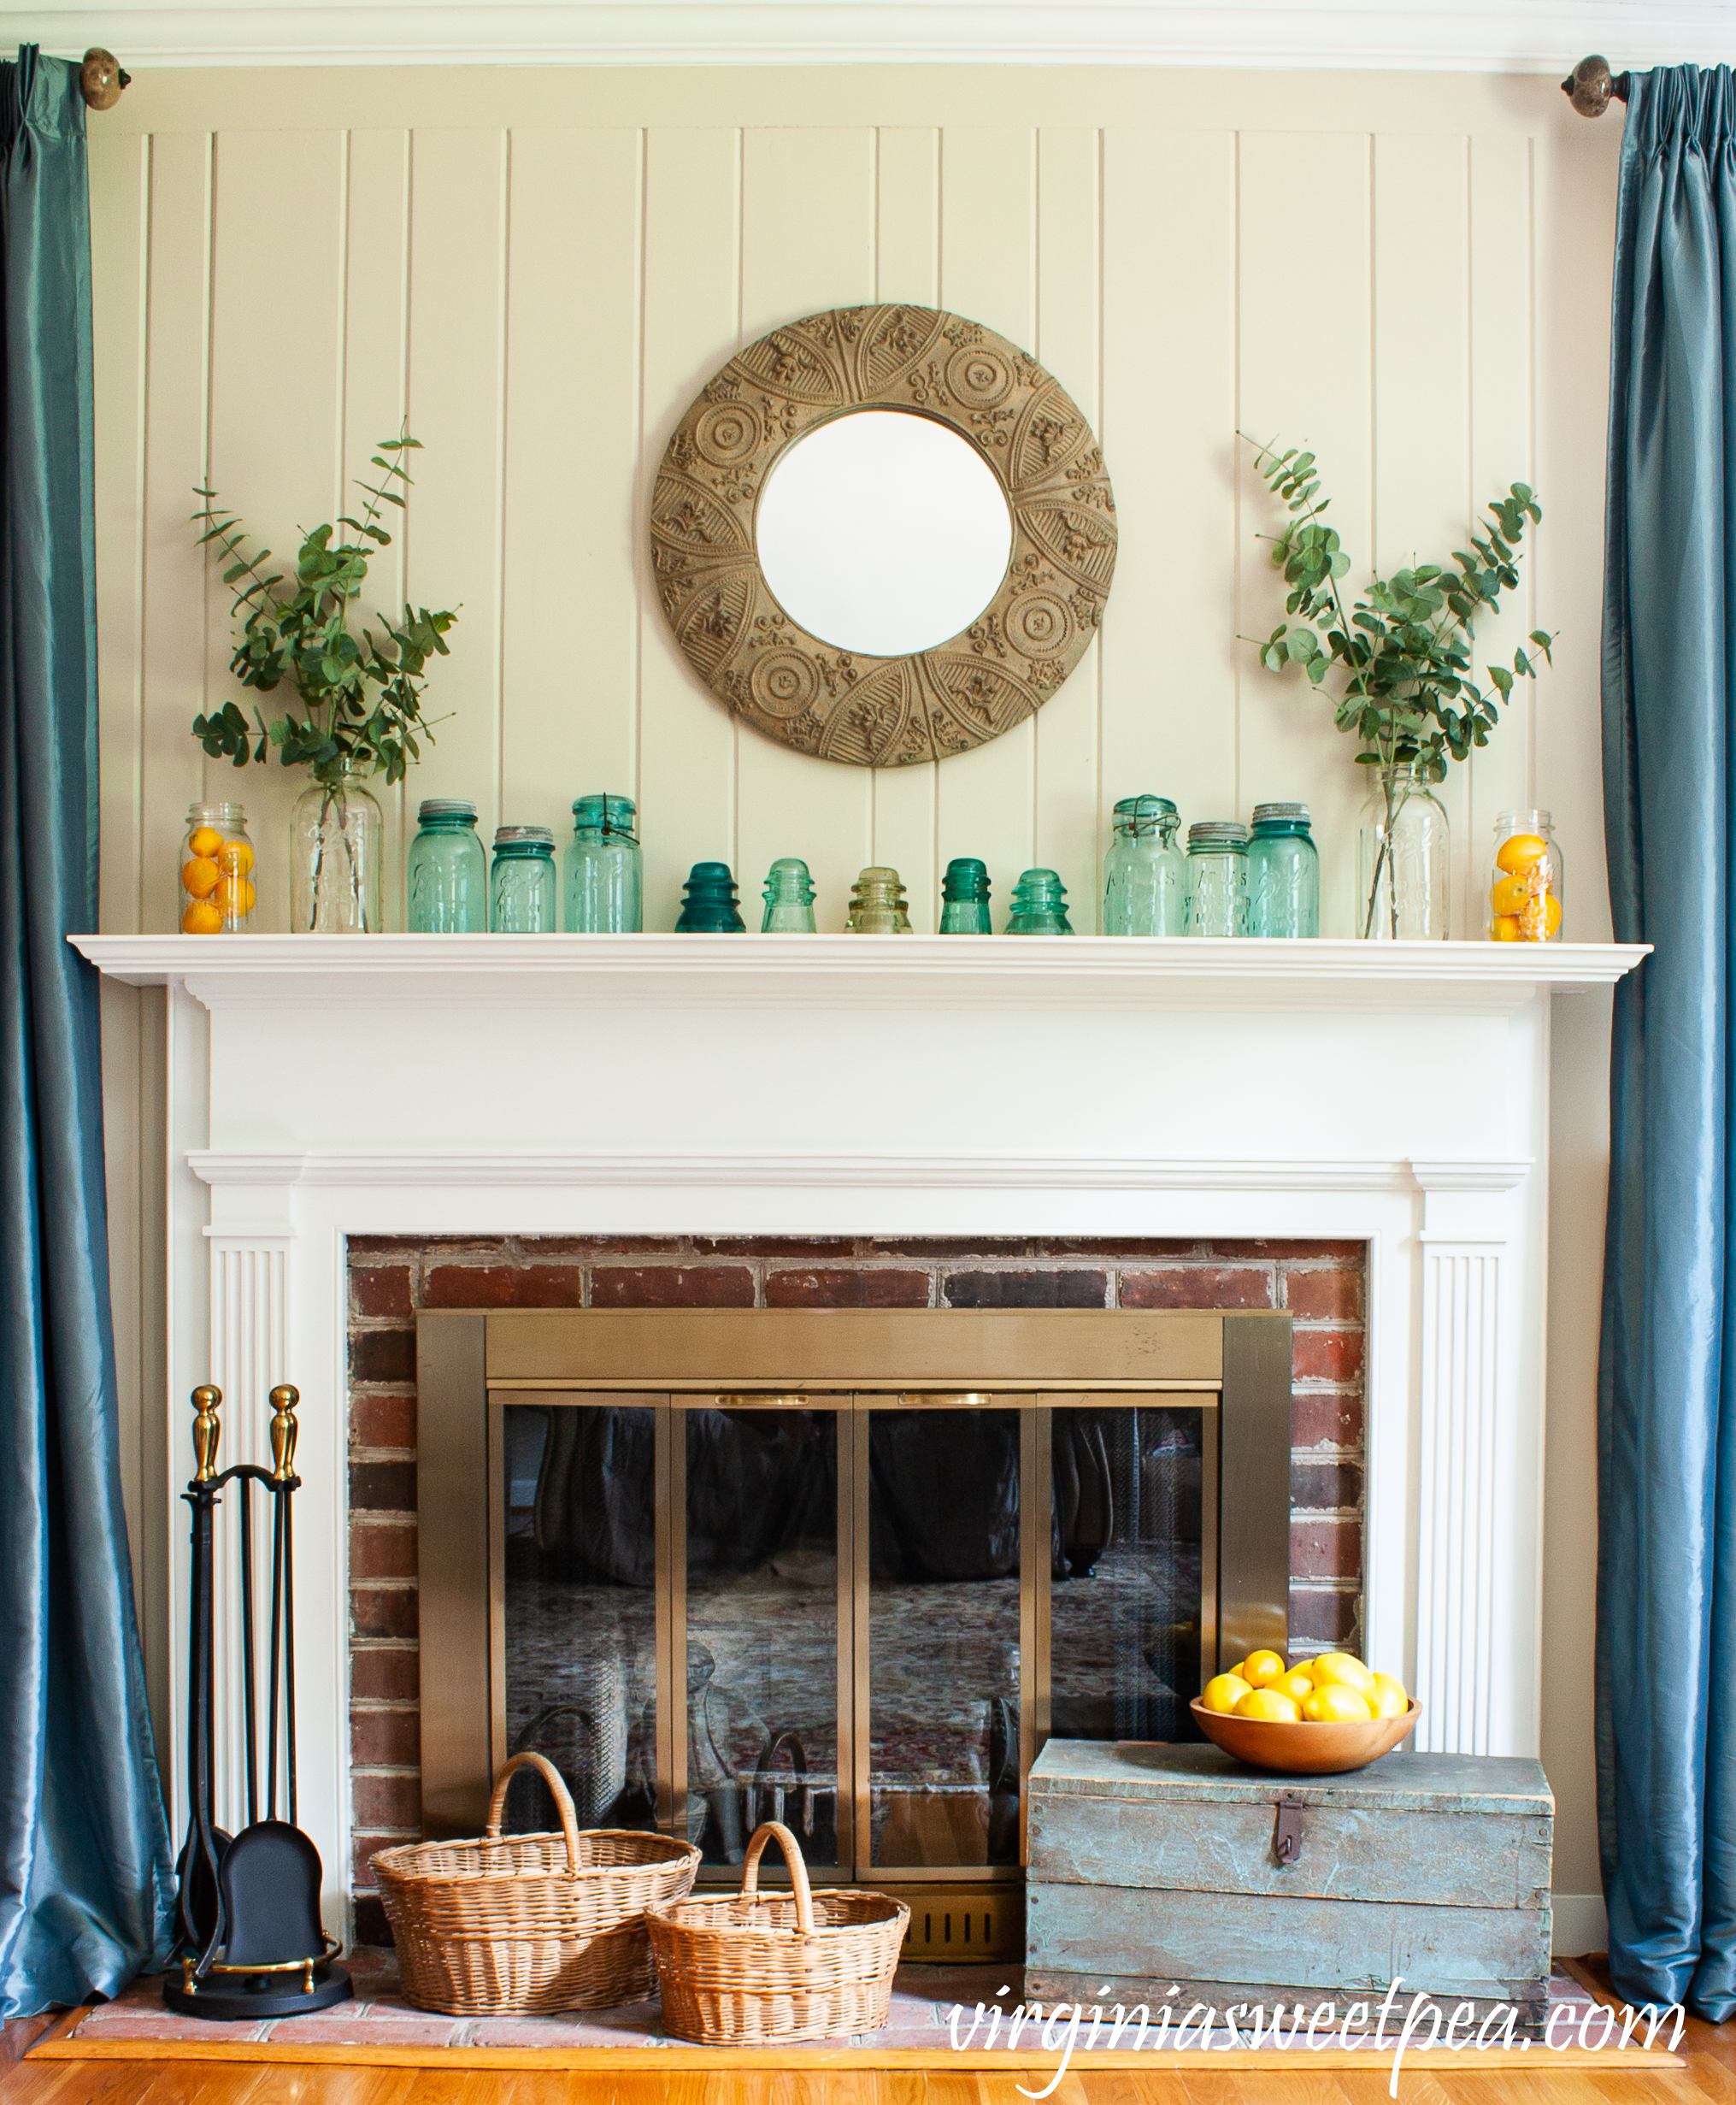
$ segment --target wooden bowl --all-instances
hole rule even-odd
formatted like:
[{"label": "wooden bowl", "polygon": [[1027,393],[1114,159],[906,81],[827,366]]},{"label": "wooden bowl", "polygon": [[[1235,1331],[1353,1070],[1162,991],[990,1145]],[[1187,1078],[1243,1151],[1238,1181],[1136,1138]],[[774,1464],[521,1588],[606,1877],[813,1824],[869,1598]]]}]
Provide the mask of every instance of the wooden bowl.
[{"label": "wooden bowl", "polygon": [[1413,1698],[1406,1713],[1398,1717],[1349,1722],[1264,1720],[1209,1711],[1197,1699],[1189,1706],[1200,1731],[1213,1742],[1241,1761],[1268,1770],[1304,1774],[1344,1773],[1361,1769],[1395,1748],[1415,1730],[1421,1706]]}]

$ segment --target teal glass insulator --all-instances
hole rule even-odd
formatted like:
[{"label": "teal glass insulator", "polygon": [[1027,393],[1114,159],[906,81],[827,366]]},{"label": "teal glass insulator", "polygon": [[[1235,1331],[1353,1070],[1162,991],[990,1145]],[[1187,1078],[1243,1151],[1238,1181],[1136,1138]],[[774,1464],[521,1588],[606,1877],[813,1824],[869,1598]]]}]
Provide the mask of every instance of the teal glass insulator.
[{"label": "teal glass insulator", "polygon": [[990,910],[990,887],[986,864],[977,858],[956,858],[949,862],[943,880],[943,903],[939,930],[941,935],[988,935],[992,933]]},{"label": "teal glass insulator", "polygon": [[745,925],[738,907],[738,889],[728,864],[720,862],[703,862],[694,864],[684,887],[685,896],[675,927],[676,932],[691,933],[745,932]]},{"label": "teal glass insulator", "polygon": [[1236,821],[1201,821],[1190,826],[1188,840],[1188,884],[1186,935],[1202,937],[1240,937],[1248,935],[1248,827]]},{"label": "teal glass insulator", "polygon": [[876,934],[912,933],[905,899],[905,889],[897,870],[885,865],[864,868],[852,887],[846,932]]},{"label": "teal glass insulator", "polygon": [[771,864],[763,889],[765,905],[761,933],[815,933],[814,907],[815,889],[807,864],[798,858],[779,858]]},{"label": "teal glass insulator", "polygon": [[635,829],[635,804],[627,797],[601,793],[580,796],[572,805],[575,832],[567,851],[564,927],[570,933],[638,933],[642,928],[642,856]]},{"label": "teal glass insulator", "polygon": [[1252,835],[1247,851],[1248,887],[1248,935],[1259,937],[1317,937],[1319,931],[1319,856],[1311,835],[1309,807],[1300,803],[1266,803],[1255,805]]},{"label": "teal glass insulator", "polygon": [[496,933],[530,934],[557,932],[556,882],[553,834],[547,826],[502,826],[496,829],[491,880],[490,928]]},{"label": "teal glass insulator", "polygon": [[1005,933],[1011,935],[1070,935],[1074,934],[1066,911],[1066,888],[1055,870],[1038,868],[1026,870],[1016,882],[1012,899],[1012,913]]},{"label": "teal glass insulator", "polygon": [[1112,843],[1104,858],[1103,934],[1129,936],[1178,936],[1185,933],[1187,858],[1178,844],[1179,813],[1168,799],[1148,794],[1123,799],[1114,806]]},{"label": "teal glass insulator", "polygon": [[459,799],[429,799],[420,803],[418,830],[409,851],[407,875],[407,927],[411,933],[486,933],[489,924],[488,856],[477,833],[477,815],[474,803]]}]

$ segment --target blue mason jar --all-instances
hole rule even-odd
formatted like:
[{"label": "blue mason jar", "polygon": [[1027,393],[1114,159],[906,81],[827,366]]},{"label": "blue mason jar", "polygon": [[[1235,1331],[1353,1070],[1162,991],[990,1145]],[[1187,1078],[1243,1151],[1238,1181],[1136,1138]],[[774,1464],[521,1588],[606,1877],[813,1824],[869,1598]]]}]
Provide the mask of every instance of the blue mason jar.
[{"label": "blue mason jar", "polygon": [[564,927],[568,933],[616,933],[641,931],[642,856],[635,829],[635,805],[630,799],[609,793],[579,797],[572,805],[575,834],[568,849]]},{"label": "blue mason jar", "polygon": [[1188,860],[1176,841],[1180,818],[1174,804],[1165,797],[1142,795],[1121,799],[1113,809],[1114,839],[1104,858],[1104,897],[1102,932],[1107,935],[1180,936],[1185,932]]},{"label": "blue mason jar", "polygon": [[552,830],[545,826],[502,826],[496,829],[491,882],[491,925],[493,932],[522,934],[556,932],[556,880]]},{"label": "blue mason jar", "polygon": [[489,923],[487,858],[478,833],[474,803],[462,799],[428,799],[419,805],[419,828],[409,852],[407,924],[410,933],[486,933]]},{"label": "blue mason jar", "polygon": [[1300,803],[1264,803],[1254,808],[1252,836],[1248,849],[1248,934],[1256,937],[1317,937],[1319,930],[1319,858],[1311,836],[1309,807]]},{"label": "blue mason jar", "polygon": [[1238,821],[1201,821],[1190,826],[1187,848],[1188,881],[1186,934],[1191,936],[1215,938],[1243,937],[1248,934],[1247,827]]}]

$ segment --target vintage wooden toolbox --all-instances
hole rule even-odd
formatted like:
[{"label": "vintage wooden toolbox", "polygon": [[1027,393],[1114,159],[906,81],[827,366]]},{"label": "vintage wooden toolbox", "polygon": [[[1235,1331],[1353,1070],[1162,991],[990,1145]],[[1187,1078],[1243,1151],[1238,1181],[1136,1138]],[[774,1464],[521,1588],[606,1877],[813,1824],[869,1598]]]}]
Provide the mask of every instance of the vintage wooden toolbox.
[{"label": "vintage wooden toolbox", "polygon": [[1217,2006],[1337,1999],[1339,2022],[1350,2002],[1377,2001],[1402,1974],[1400,2011],[1419,1989],[1452,2006],[1469,2001],[1480,2022],[1498,2002],[1517,2007],[1516,2031],[1533,2034],[1545,2020],[1550,1967],[1552,1794],[1535,1760],[1395,1752],[1362,1771],[1339,1777],[1289,1776],[1251,1769],[1212,1746],[1050,1741],[1030,1774],[1027,1995],[1042,2001],[1173,2002],[1174,1991]]}]

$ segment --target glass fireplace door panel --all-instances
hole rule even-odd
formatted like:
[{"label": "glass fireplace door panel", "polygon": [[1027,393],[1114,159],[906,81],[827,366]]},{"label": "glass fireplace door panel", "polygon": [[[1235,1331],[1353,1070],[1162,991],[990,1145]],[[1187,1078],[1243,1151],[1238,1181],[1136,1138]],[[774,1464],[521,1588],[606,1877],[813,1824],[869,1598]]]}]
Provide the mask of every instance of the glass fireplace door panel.
[{"label": "glass fireplace door panel", "polygon": [[1093,1740],[1192,1741],[1200,1737],[1187,1707],[1202,1686],[1203,1658],[1215,1650],[1217,1410],[1154,1396],[1113,1402],[1105,1398],[1048,1410],[1051,1525],[1048,1646],[1049,1736]]},{"label": "glass fireplace door panel", "polygon": [[840,1850],[839,1513],[839,1408],[835,1400],[801,1399],[697,1399],[679,1408],[686,1519],[684,1617],[686,1719],[683,1738],[686,1836],[701,1847],[703,1866],[739,1866],[757,1824],[775,1818],[796,1831],[808,1862],[818,1868],[848,1868],[848,1819]]},{"label": "glass fireplace door panel", "polygon": [[857,1756],[870,1847],[858,1852],[859,1868],[906,1870],[1017,1865],[1020,1860],[1021,1607],[1021,1412],[1017,1407],[899,1407],[857,1398],[856,1570],[867,1604],[858,1603],[858,1714],[866,1708],[866,1754]]},{"label": "glass fireplace door panel", "polygon": [[[656,1411],[649,1401],[615,1395],[581,1404],[509,1404],[496,1412],[490,1466],[497,1481],[494,1563],[495,1754],[497,1762],[529,1748],[556,1766],[572,1795],[580,1825],[653,1829],[656,1825]],[[505,1825],[510,1832],[544,1831],[558,1825],[550,1795],[539,1776],[529,1769],[516,1775],[507,1795]]]}]

